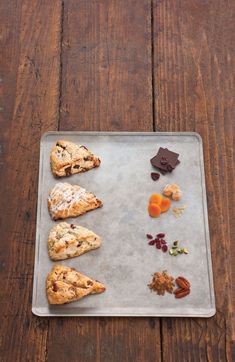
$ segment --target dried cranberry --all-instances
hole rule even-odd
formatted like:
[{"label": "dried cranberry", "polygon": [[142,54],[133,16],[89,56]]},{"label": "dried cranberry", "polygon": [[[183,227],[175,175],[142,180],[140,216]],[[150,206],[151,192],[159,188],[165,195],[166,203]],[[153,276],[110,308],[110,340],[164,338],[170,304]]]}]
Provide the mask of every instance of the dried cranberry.
[{"label": "dried cranberry", "polygon": [[160,239],[161,244],[166,244],[166,241],[164,239]]},{"label": "dried cranberry", "polygon": [[159,233],[158,235],[157,233],[157,238],[164,238],[165,236],[165,234],[163,233]]},{"label": "dried cranberry", "polygon": [[155,240],[151,240],[151,242],[150,240],[148,244],[150,245],[154,245],[155,244]]},{"label": "dried cranberry", "polygon": [[169,249],[168,248],[166,244],[165,243],[162,247],[162,251],[165,252]]},{"label": "dried cranberry", "polygon": [[157,249],[161,249],[161,244],[160,243],[156,243],[156,247]]},{"label": "dried cranberry", "polygon": [[153,236],[150,234],[146,234],[147,238],[149,239],[153,239]]}]

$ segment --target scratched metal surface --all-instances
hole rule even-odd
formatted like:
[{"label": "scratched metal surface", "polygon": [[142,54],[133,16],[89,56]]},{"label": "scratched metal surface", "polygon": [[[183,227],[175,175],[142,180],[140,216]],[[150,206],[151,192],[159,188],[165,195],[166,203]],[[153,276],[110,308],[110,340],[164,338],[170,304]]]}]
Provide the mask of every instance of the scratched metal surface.
[{"label": "scratched metal surface", "polygon": [[[212,268],[208,225],[202,144],[200,136],[195,133],[115,133],[93,132],[49,132],[42,137],[41,144],[38,200],[33,299],[32,312],[40,316],[178,316],[209,317],[215,314],[215,307]],[[76,218],[72,218],[65,220],[91,229],[102,237],[102,247],[78,257],[60,262],[104,283],[108,289],[102,294],[89,296],[77,302],[59,306],[49,306],[46,299],[45,284],[46,277],[55,262],[50,260],[47,253],[47,239],[50,228],[56,223],[50,218],[47,207],[47,197],[49,192],[56,183],[61,181],[79,185],[96,194],[104,203],[103,207]],[[86,146],[102,160],[101,166],[88,172],[56,180],[50,170],[50,152],[55,142],[60,139],[65,139]],[[172,206],[188,205],[182,218],[176,219],[171,210],[156,219],[150,218],[147,212],[148,199],[151,194],[161,192],[165,184],[174,182],[179,184],[184,194],[180,202],[174,202]],[[173,295],[160,296],[150,291],[147,285],[150,281],[152,273],[166,269],[174,277],[182,275],[191,281],[191,294],[183,299],[175,299]],[[156,153],[160,145],[180,154],[180,164],[172,173],[160,177],[159,181],[155,182],[149,177],[153,169],[149,161]],[[154,234],[165,232],[168,245],[175,239],[182,240],[182,246],[189,248],[189,254],[174,257],[148,245],[146,233]]]}]

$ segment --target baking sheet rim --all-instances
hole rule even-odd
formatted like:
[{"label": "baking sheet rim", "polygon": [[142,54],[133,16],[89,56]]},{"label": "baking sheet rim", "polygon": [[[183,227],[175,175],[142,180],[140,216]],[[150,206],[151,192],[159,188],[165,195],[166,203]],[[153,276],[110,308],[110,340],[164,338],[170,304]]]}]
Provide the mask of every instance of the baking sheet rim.
[{"label": "baking sheet rim", "polygon": [[[35,258],[33,284],[32,313],[38,316],[45,317],[51,316],[52,317],[70,317],[74,316],[94,317],[102,316],[107,317],[151,317],[193,317],[208,318],[213,316],[216,312],[214,289],[212,265],[210,242],[210,238],[208,216],[206,190],[205,176],[202,138],[199,133],[195,132],[110,132],[88,131],[48,131],[43,134],[41,138],[40,145],[39,174],[38,189],[37,210],[36,233]],[[191,313],[187,314],[161,313],[134,313],[136,312],[128,313],[111,313],[107,312],[91,313],[83,314],[85,313],[49,313],[51,312],[44,313],[40,312],[43,308],[36,307],[37,276],[38,268],[38,263],[37,256],[39,256],[39,251],[38,253],[40,243],[39,236],[39,230],[41,218],[41,194],[43,170],[42,165],[43,144],[46,138],[51,135],[78,135],[121,136],[193,136],[197,138],[199,143],[200,163],[203,202],[204,220],[205,231],[206,239],[207,259],[208,274],[210,287],[211,308],[208,308],[206,313],[199,313],[195,314]]]}]

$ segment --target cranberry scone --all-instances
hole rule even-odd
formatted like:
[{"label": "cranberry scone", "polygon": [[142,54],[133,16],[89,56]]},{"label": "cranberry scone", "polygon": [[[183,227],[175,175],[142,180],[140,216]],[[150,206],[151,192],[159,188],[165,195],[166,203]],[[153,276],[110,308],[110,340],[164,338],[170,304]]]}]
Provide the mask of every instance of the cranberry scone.
[{"label": "cranberry scone", "polygon": [[96,234],[92,231],[86,228],[72,224],[69,224],[65,222],[61,222],[52,228],[49,234],[48,241],[48,249],[49,257],[53,260],[62,260],[74,257],[79,256],[91,250],[99,248],[101,244],[101,238]]},{"label": "cranberry scone", "polygon": [[49,304],[63,304],[79,300],[84,297],[90,294],[96,294],[104,292],[106,288],[103,284],[84,275],[80,273],[73,268],[68,267],[61,265],[55,265],[50,273],[48,274],[46,282],[46,287],[47,297]]},{"label": "cranberry scone", "polygon": [[56,143],[51,152],[50,159],[52,172],[55,176],[60,177],[67,176],[78,173],[87,171],[100,165],[100,159],[94,156],[85,146],[81,145],[77,145],[73,143],[68,141],[61,140]]},{"label": "cranberry scone", "polygon": [[50,193],[48,200],[48,208],[51,216],[54,220],[63,219],[70,217],[76,217],[85,213],[88,211],[98,208],[102,206],[102,201],[96,198],[96,196],[90,192],[86,191],[85,189],[77,185],[72,185],[68,183],[57,183]]}]

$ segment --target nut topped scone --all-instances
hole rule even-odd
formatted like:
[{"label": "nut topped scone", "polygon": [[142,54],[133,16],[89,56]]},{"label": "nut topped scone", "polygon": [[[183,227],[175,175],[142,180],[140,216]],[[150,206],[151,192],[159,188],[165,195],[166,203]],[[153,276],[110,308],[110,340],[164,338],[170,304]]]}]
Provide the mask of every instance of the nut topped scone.
[{"label": "nut topped scone", "polygon": [[100,165],[100,159],[94,156],[85,146],[81,145],[77,145],[69,141],[59,140],[53,148],[50,156],[51,168],[53,175],[58,177],[69,176],[69,175],[87,171]]},{"label": "nut topped scone", "polygon": [[55,265],[50,273],[48,274],[46,282],[46,291],[49,304],[63,304],[79,300],[84,297],[90,294],[96,294],[104,292],[106,288],[103,284],[84,275],[79,273],[73,268],[68,267],[61,265]]},{"label": "nut topped scone", "polygon": [[76,217],[85,213],[88,211],[98,208],[102,206],[102,201],[96,198],[96,196],[90,192],[86,191],[85,189],[77,185],[72,185],[68,183],[57,183],[50,193],[48,200],[48,208],[51,216],[54,220],[63,219],[70,217]]},{"label": "nut topped scone", "polygon": [[84,227],[66,223],[67,222],[61,222],[52,228],[49,234],[48,241],[48,251],[49,255],[52,260],[61,260],[70,258],[78,256],[83,254],[91,250],[99,248],[101,244],[101,239],[98,235]]}]

